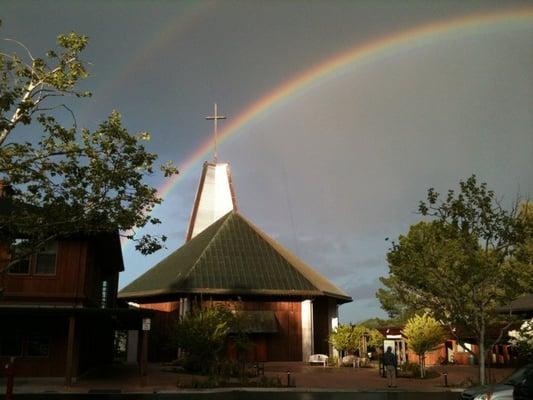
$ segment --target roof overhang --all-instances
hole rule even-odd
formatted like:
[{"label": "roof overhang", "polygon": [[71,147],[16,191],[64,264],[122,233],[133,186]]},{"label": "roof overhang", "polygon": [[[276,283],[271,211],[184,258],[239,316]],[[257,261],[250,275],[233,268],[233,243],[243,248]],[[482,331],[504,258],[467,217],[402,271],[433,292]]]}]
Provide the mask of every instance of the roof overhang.
[{"label": "roof overhang", "polygon": [[318,291],[302,291],[294,290],[290,291],[284,290],[250,289],[230,289],[208,288],[196,288],[192,289],[179,290],[165,289],[160,289],[141,291],[119,292],[117,298],[128,301],[133,301],[141,303],[147,303],[161,301],[175,301],[180,297],[197,294],[198,295],[209,295],[225,297],[247,296],[254,297],[268,297],[291,298],[297,297],[305,299],[320,297],[331,297],[338,301],[339,304],[347,303],[354,300],[348,296],[341,296],[334,294],[326,293]]}]

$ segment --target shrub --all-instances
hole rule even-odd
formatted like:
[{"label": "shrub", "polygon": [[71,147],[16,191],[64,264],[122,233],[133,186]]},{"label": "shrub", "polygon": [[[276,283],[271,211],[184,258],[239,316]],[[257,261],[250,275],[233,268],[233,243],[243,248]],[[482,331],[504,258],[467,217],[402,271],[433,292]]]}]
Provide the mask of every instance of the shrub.
[{"label": "shrub", "polygon": [[228,310],[222,307],[211,307],[213,308],[200,309],[193,312],[186,316],[177,324],[176,333],[176,338],[177,346],[185,351],[183,366],[190,371],[206,373],[213,373],[218,362],[225,348],[226,341],[228,337],[233,318],[233,314]]}]

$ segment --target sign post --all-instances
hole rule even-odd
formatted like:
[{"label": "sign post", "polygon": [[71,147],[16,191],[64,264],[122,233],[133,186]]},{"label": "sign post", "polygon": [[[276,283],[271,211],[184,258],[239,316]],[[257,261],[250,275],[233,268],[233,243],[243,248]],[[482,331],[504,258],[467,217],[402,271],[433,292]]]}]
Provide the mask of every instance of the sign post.
[{"label": "sign post", "polygon": [[146,384],[147,368],[148,344],[148,333],[151,328],[151,318],[142,318],[142,345],[140,363],[140,374],[143,379],[143,384]]}]

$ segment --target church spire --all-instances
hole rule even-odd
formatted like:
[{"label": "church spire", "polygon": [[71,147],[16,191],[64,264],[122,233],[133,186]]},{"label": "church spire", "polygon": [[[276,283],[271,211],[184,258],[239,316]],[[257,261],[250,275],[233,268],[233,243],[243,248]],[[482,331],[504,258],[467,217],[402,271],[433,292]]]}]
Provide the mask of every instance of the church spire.
[{"label": "church spire", "polygon": [[215,142],[213,163],[205,162],[203,166],[202,172],[191,215],[186,237],[186,241],[190,240],[224,215],[233,210],[237,210],[237,203],[232,181],[230,168],[228,163],[218,163],[217,144],[217,121],[227,117],[218,114],[217,104],[215,102],[214,107],[214,115],[205,118],[214,121],[214,134]]}]

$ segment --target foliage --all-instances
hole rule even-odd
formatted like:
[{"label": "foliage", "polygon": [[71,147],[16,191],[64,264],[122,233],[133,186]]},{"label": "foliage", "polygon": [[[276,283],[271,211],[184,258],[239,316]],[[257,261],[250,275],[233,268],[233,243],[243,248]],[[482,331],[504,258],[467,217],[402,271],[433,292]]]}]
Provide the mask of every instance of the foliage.
[{"label": "foliage", "polygon": [[345,324],[340,324],[334,331],[330,333],[329,342],[339,351],[344,351],[352,353],[358,352],[362,357],[366,357],[367,348],[372,348],[379,347],[383,341],[383,337],[380,332],[375,329],[369,328],[363,325]]},{"label": "foliage", "polygon": [[175,337],[177,346],[185,351],[185,366],[188,370],[193,371],[213,374],[218,362],[223,354],[228,336],[234,319],[234,316],[232,312],[223,307],[211,307],[197,310],[185,316],[177,325]]},{"label": "foliage", "polygon": [[533,361],[533,317],[532,319],[524,321],[519,330],[508,331],[508,335],[510,338],[509,343],[514,347],[522,360]]},{"label": "foliage", "polygon": [[[400,236],[398,242],[393,244],[387,255],[391,276],[381,279],[389,295],[410,310],[424,310],[443,323],[460,342],[464,343],[462,335],[474,336],[479,344],[480,381],[484,382],[484,370],[485,350],[491,347],[485,345],[487,327],[506,318],[499,310],[521,294],[526,293],[533,285],[533,265],[524,248],[531,241],[533,224],[527,213],[519,211],[518,202],[509,210],[504,209],[492,190],[488,190],[486,183],[478,183],[475,175],[461,182],[459,192],[450,189],[444,199],[432,188],[427,191],[427,200],[420,203],[419,210],[422,215],[434,218],[428,222],[421,222],[410,227],[408,234]],[[382,302],[382,306],[394,313],[387,302]],[[497,343],[503,334],[503,329],[499,337],[492,342]]]},{"label": "foliage", "polygon": [[425,375],[421,376],[421,368],[420,364],[407,362],[400,366],[398,370],[398,377],[407,378],[411,378],[420,377],[423,379],[432,379],[438,377],[440,373],[432,369],[424,370],[424,374]]},{"label": "foliage", "polygon": [[447,338],[441,324],[429,315],[425,314],[423,315],[416,315],[408,321],[403,330],[403,334],[406,336],[408,345],[419,357],[420,365],[420,375],[423,379],[425,376],[425,354],[428,352],[433,350]]},{"label": "foliage", "polygon": [[[57,49],[48,51],[44,57],[36,57],[21,43],[10,39],[24,51],[23,55],[0,52],[0,180],[5,194],[10,187],[9,207],[0,220],[0,231],[4,242],[11,245],[12,261],[6,268],[58,237],[72,234],[123,231],[130,238],[137,240],[136,248],[146,255],[161,248],[165,238],[147,235],[136,238],[134,229],[161,222],[149,215],[154,206],[161,202],[153,188],[143,182],[144,177],[153,173],[156,155],[147,151],[143,145],[150,137],[148,133],[131,134],[123,127],[120,114],[115,111],[93,131],[78,128],[74,114],[64,99],[87,98],[92,93],[78,89],[79,83],[88,77],[87,64],[81,57],[88,43],[88,37],[71,32],[57,36]],[[171,164],[166,163],[161,166],[166,176],[177,172]]]},{"label": "foliage", "polygon": [[352,326],[347,324],[339,324],[330,334],[329,341],[333,347],[339,351],[355,351],[357,345],[354,346],[352,338]]},{"label": "foliage", "polygon": [[407,290],[401,290],[402,286],[398,276],[392,275],[388,277],[380,277],[380,281],[386,287],[377,289],[376,296],[380,302],[383,309],[386,310],[390,318],[389,320],[395,322],[388,326],[401,326],[405,324],[409,318],[417,314],[426,312],[425,305],[418,302],[418,298]]}]

